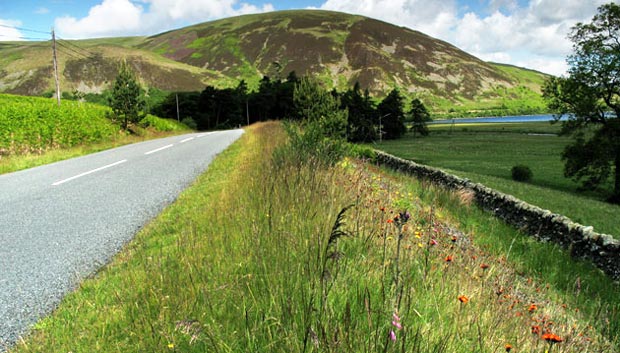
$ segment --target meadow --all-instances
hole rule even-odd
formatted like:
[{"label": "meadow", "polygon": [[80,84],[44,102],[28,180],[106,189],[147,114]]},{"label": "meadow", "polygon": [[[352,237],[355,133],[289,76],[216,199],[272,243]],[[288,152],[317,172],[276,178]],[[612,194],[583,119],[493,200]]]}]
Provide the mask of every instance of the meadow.
[{"label": "meadow", "polygon": [[[383,142],[373,146],[389,153],[424,164],[440,168],[454,174],[514,196],[527,202],[566,216],[579,223],[593,226],[596,231],[610,234],[616,237],[620,236],[620,206],[614,205],[604,202],[605,194],[601,190],[587,192],[579,191],[579,184],[563,175],[564,164],[560,156],[565,146],[571,142],[571,137],[558,135],[561,125],[544,122],[534,123],[499,123],[430,125],[431,135],[423,138],[409,134],[402,139]],[[533,171],[533,179],[527,183],[512,181],[511,172],[512,167],[519,164],[526,165]]]},{"label": "meadow", "polygon": [[538,243],[472,206],[466,195],[450,193],[402,175],[377,168],[362,160],[348,157],[330,166],[311,156],[301,161],[278,123],[262,123],[248,128],[245,135],[217,158],[204,175],[148,226],[108,265],[67,297],[54,313],[34,326],[31,334],[9,352],[71,351],[76,352],[427,352],[611,352],[620,349],[620,288],[589,264],[575,261],[555,245]]}]

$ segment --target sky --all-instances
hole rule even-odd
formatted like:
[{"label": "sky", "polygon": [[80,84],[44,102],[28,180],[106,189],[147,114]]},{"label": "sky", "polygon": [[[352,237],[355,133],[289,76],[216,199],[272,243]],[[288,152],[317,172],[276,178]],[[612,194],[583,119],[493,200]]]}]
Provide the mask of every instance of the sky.
[{"label": "sky", "polygon": [[589,22],[599,6],[611,0],[289,0],[78,0],[0,0],[0,41],[17,40],[49,40],[52,27],[58,37],[65,39],[76,39],[118,36],[151,35],[197,23],[244,14],[267,12],[281,10],[315,8],[363,15],[417,30],[450,43],[484,60],[510,64],[537,70],[554,75],[564,75],[567,69],[566,56],[572,52],[571,42],[566,38],[572,26],[579,22]]}]

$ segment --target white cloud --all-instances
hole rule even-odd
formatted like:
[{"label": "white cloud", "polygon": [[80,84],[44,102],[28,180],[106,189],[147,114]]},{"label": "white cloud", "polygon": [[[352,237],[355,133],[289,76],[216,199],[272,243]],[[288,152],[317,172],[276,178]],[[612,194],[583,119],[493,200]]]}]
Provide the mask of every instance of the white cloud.
[{"label": "white cloud", "polygon": [[[518,0],[475,0],[486,6],[482,11],[474,12],[461,1],[445,0],[326,0],[320,8],[365,15],[415,29],[448,42],[485,60],[499,61],[503,58],[510,60],[501,62],[518,65],[532,65],[527,67],[553,74],[563,73],[566,68],[564,59],[571,50],[571,44],[567,37],[571,27],[578,22],[588,22],[596,12],[597,7],[610,0],[529,0],[526,5],[520,5]],[[516,51],[530,53],[530,57],[535,59],[517,61]],[[461,10],[465,9],[467,13],[459,13],[459,5]]]},{"label": "white cloud", "polygon": [[55,24],[60,36],[67,38],[82,38],[125,35],[152,34],[188,24],[220,18],[244,14],[272,11],[275,10],[271,4],[266,4],[261,7],[245,3],[239,3],[235,0],[103,0],[101,3],[91,8],[87,16],[80,19],[68,16],[57,18]]},{"label": "white cloud", "polygon": [[451,28],[457,20],[457,8],[455,0],[442,0],[438,1],[418,0],[327,0],[320,7],[321,9],[346,12],[348,13],[359,14],[415,29],[435,37],[444,38],[450,33]]},{"label": "white cloud", "polygon": [[48,8],[44,7],[40,7],[38,8],[33,12],[36,14],[46,14],[50,12],[50,10]]},{"label": "white cloud", "polygon": [[87,16],[81,19],[67,16],[55,19],[55,25],[60,35],[66,38],[81,38],[132,33],[139,30],[144,9],[128,0],[103,0],[102,3],[91,8]]},{"label": "white cloud", "polygon": [[18,21],[0,19],[0,41],[16,41],[23,40],[23,34],[17,29],[12,27],[18,27],[22,24]]}]

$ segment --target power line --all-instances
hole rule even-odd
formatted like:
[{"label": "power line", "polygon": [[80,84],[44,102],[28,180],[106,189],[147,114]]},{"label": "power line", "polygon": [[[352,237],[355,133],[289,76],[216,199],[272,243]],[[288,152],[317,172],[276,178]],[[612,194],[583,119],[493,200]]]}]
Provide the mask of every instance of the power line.
[{"label": "power line", "polygon": [[49,36],[49,32],[40,31],[38,30],[30,29],[19,27],[2,24],[0,24],[0,27],[2,27],[19,30],[21,31],[34,32],[32,33],[48,34]]},{"label": "power line", "polygon": [[56,41],[56,45],[57,44],[64,49],[65,54],[67,54],[71,56],[74,56],[70,54],[67,51],[74,53],[82,58],[86,58],[89,56],[77,51],[64,43],[59,41]]},{"label": "power line", "polygon": [[[28,37],[27,37],[19,36],[19,40],[25,40],[42,41],[47,41],[50,39],[48,38]],[[4,34],[0,34],[0,37],[7,37],[14,38],[14,36],[12,36]]]},{"label": "power line", "polygon": [[[71,42],[67,40],[61,38],[57,36],[57,40],[59,40],[59,42],[59,43],[64,43],[62,44],[68,45],[80,51],[89,54],[86,56],[94,56],[95,54],[95,53],[90,51]],[[61,39],[63,41],[61,42],[60,41]]]}]

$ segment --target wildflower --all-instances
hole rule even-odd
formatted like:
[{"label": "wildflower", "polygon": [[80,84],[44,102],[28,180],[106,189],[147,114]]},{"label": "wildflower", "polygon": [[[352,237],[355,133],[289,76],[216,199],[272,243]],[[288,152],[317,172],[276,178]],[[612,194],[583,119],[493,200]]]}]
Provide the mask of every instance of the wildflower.
[{"label": "wildflower", "polygon": [[513,346],[509,343],[505,344],[505,350],[506,352],[510,352],[512,350]]},{"label": "wildflower", "polygon": [[385,207],[380,207],[380,211],[383,212],[385,212]]},{"label": "wildflower", "polygon": [[434,246],[438,244],[438,243],[435,239],[431,239],[429,243],[430,243],[431,246]]},{"label": "wildflower", "polygon": [[542,339],[543,339],[548,342],[553,343],[557,343],[562,342],[562,338],[559,337],[559,336],[552,333],[546,333],[542,335]]},{"label": "wildflower", "polygon": [[411,216],[409,212],[407,211],[399,213],[400,219],[402,220],[402,224],[403,223],[407,222],[410,218]]},{"label": "wildflower", "polygon": [[458,299],[461,303],[466,304],[469,300],[470,299],[466,296],[464,295],[460,295],[459,294]]},{"label": "wildflower", "polygon": [[541,329],[539,325],[533,325],[531,328],[531,333],[537,335],[539,335],[541,331]]},{"label": "wildflower", "polygon": [[389,336],[392,341],[396,341],[396,335],[394,331],[392,330],[390,330]]},{"label": "wildflower", "polygon": [[172,343],[170,343],[166,346],[170,349],[174,349],[175,345]]},{"label": "wildflower", "polygon": [[535,304],[531,304],[528,309],[529,312],[531,313],[537,310],[537,305]]},{"label": "wildflower", "polygon": [[421,232],[419,231],[415,231],[414,235],[415,235],[416,238],[420,239],[421,237]]},{"label": "wildflower", "polygon": [[389,219],[388,218],[387,223],[391,223],[390,224],[394,222],[393,219]]},{"label": "wildflower", "polygon": [[450,262],[453,260],[453,256],[449,255],[445,258],[445,261],[449,263]]},{"label": "wildflower", "polygon": [[480,266],[481,269],[485,270],[489,268],[489,265],[484,263],[483,262]]},{"label": "wildflower", "polygon": [[454,244],[456,242],[458,238],[456,238],[458,237],[453,235],[451,238],[451,240]]}]

